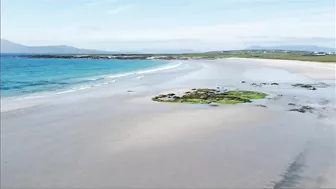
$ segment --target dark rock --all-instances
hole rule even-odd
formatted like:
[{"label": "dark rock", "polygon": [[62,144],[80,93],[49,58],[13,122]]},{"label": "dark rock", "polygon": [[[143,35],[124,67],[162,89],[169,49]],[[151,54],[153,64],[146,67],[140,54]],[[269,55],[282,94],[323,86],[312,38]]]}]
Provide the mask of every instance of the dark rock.
[{"label": "dark rock", "polygon": [[309,84],[305,84],[297,83],[298,84],[293,84],[292,86],[300,88],[304,88],[312,90],[316,90],[317,89],[313,86]]},{"label": "dark rock", "polygon": [[164,94],[160,94],[162,95],[157,96],[157,98],[166,98],[168,96]]},{"label": "dark rock", "polygon": [[314,108],[309,106],[302,106],[301,108],[307,111],[311,111],[315,109]]},{"label": "dark rock", "polygon": [[296,106],[296,104],[294,103],[289,103],[288,105],[292,106]]},{"label": "dark rock", "polygon": [[241,83],[246,83],[246,81],[241,81]]},{"label": "dark rock", "polygon": [[309,89],[311,90],[318,90],[314,87],[313,87],[311,88]]},{"label": "dark rock", "polygon": [[296,111],[301,113],[305,113],[308,112],[313,113],[314,108],[313,108],[309,106],[302,106],[302,107],[288,110],[291,111]]},{"label": "dark rock", "polygon": [[255,106],[260,107],[267,108],[267,106],[260,104],[259,104]]},{"label": "dark rock", "polygon": [[135,91],[129,90],[126,92],[131,93]]},{"label": "dark rock", "polygon": [[218,105],[220,104],[216,103],[211,102],[210,104],[209,102],[209,106],[216,107],[220,106]]},{"label": "dark rock", "polygon": [[182,97],[176,96],[171,97],[175,100],[177,100],[181,98]]},{"label": "dark rock", "polygon": [[306,113],[306,111],[300,108],[296,109],[291,109],[288,111],[296,111],[302,113]]},{"label": "dark rock", "polygon": [[271,85],[279,85],[279,83],[271,83]]}]

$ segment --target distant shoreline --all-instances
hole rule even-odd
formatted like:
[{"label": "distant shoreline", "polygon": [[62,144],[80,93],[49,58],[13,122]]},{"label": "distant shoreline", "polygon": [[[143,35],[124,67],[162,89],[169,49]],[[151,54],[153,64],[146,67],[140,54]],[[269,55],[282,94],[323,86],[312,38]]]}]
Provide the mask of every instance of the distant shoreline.
[{"label": "distant shoreline", "polygon": [[292,60],[304,61],[317,62],[323,62],[336,63],[336,55],[325,55],[321,56],[309,54],[308,52],[297,52],[293,53],[279,52],[275,52],[271,51],[267,53],[265,53],[258,51],[240,51],[236,52],[234,51],[230,52],[216,53],[204,53],[182,54],[62,54],[47,54],[25,55],[13,55],[13,57],[24,58],[43,58],[66,59],[104,59],[127,60],[210,60],[226,58],[242,58],[265,59]]}]

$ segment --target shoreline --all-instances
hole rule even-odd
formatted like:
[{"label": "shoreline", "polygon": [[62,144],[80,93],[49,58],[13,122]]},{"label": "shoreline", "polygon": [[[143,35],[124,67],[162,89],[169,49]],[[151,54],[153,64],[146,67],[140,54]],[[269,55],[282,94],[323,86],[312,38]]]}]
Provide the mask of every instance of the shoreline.
[{"label": "shoreline", "polygon": [[205,53],[183,54],[79,54],[71,55],[73,54],[57,55],[50,54],[34,55],[15,55],[12,57],[23,58],[33,58],[42,59],[46,58],[61,59],[99,59],[122,60],[213,60],[225,58],[240,58],[253,59],[276,60],[302,61],[305,62],[317,62],[336,63],[336,54],[331,55],[319,56],[310,55],[312,52],[297,52],[293,55],[282,52],[274,53],[270,50],[269,54],[257,51],[241,51],[237,52],[233,51],[230,54],[230,51],[226,53]]},{"label": "shoreline", "polygon": [[[332,180],[336,175],[330,168],[336,166],[335,125],[335,84],[333,67],[315,63],[318,68],[299,63],[289,66],[285,63],[270,61],[254,61],[250,59],[220,59],[214,60],[189,62],[188,70],[171,70],[158,73],[152,73],[144,77],[141,84],[131,82],[116,92],[112,86],[106,86],[74,93],[65,94],[57,98],[47,98],[39,102],[41,106],[2,113],[1,120],[2,155],[1,162],[1,187],[30,188],[48,188],[52,187],[65,188],[75,187],[110,188],[133,188],[137,187],[148,188],[254,188],[297,187],[301,188],[336,187]],[[202,87],[209,88],[222,87],[226,89],[238,89],[264,92],[271,96],[254,103],[230,105],[223,105],[216,107],[201,104],[167,103],[153,102],[151,98],[161,93],[178,92]],[[313,84],[317,90],[312,90],[291,86],[296,83]],[[288,110],[302,107],[309,106],[313,110],[303,113]],[[267,85],[275,81],[280,85]],[[259,104],[267,106],[260,108]]]},{"label": "shoreline", "polygon": [[[2,96],[1,101],[2,105],[1,112],[10,111],[17,109],[21,109],[19,106],[20,102],[29,101],[33,101],[34,103],[46,98],[57,98],[72,94],[73,93],[79,93],[83,91],[85,93],[91,92],[95,90],[101,90],[105,88],[109,88],[113,87],[113,91],[117,92],[124,91],[136,84],[140,85],[148,79],[145,76],[149,77],[160,73],[173,72],[188,72],[193,69],[199,69],[194,66],[190,66],[188,69],[188,63],[179,61],[170,61],[163,65],[150,68],[142,70],[136,70],[129,72],[125,72],[115,73],[108,75],[102,75],[90,76],[87,82],[79,85],[70,85],[65,88],[49,91],[48,90],[39,92],[23,94],[16,95],[10,96]],[[7,108],[6,105],[13,102],[14,104],[14,108]],[[37,106],[35,105],[22,105],[24,107]],[[99,79],[99,84],[95,81]],[[135,84],[130,84],[129,82],[133,82]]]}]

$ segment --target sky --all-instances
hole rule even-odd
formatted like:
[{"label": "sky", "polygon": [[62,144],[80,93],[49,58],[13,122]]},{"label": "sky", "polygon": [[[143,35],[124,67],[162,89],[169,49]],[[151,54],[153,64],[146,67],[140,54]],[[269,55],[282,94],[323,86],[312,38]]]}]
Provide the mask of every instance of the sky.
[{"label": "sky", "polygon": [[1,38],[26,45],[69,45],[84,48],[106,50],[174,49],[191,49],[201,51],[239,49],[252,45],[316,45],[330,47],[335,47],[335,0],[1,0]]}]

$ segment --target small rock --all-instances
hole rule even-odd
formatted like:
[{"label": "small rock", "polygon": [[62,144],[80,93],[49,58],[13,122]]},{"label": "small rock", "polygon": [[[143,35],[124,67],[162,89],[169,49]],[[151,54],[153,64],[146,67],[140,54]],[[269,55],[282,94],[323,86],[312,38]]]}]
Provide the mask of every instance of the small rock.
[{"label": "small rock", "polygon": [[129,93],[131,93],[135,91],[129,90],[126,91]]},{"label": "small rock", "polygon": [[209,106],[216,107],[220,106],[218,105],[220,104],[216,103],[211,102],[210,104],[209,102]]},{"label": "small rock", "polygon": [[241,81],[241,83],[246,83],[246,81]]},{"label": "small rock", "polygon": [[311,90],[318,90],[314,87],[313,87],[311,88],[309,89]]},{"label": "small rock", "polygon": [[292,106],[296,106],[296,104],[294,103],[289,103],[288,105]]},{"label": "small rock", "polygon": [[306,111],[300,108],[298,109],[291,109],[288,111],[296,111],[302,113],[306,113]]},{"label": "small rock", "polygon": [[171,97],[175,100],[181,99],[181,97],[177,96],[173,96]]},{"label": "small rock", "polygon": [[279,85],[279,83],[271,83],[271,85]]},{"label": "small rock", "polygon": [[312,112],[313,109],[314,111],[314,108],[309,106],[302,106],[301,109],[303,109],[307,111]]},{"label": "small rock", "polygon": [[267,106],[265,105],[259,104],[255,106],[260,107],[267,108]]}]

